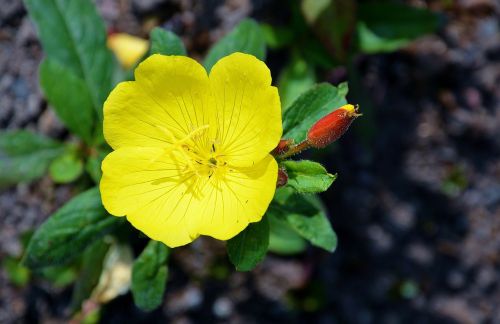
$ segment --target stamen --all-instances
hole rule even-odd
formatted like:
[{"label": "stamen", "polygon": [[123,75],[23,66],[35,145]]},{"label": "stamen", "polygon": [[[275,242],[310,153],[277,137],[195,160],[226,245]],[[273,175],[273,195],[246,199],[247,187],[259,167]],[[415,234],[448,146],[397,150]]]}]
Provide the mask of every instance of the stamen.
[{"label": "stamen", "polygon": [[216,153],[218,142],[216,139],[209,141],[210,145],[209,149],[205,151],[205,147],[199,147],[197,141],[202,132],[209,128],[209,125],[205,125],[194,128],[191,132],[180,139],[177,139],[172,130],[167,127],[157,125],[156,127],[163,132],[171,143],[165,148],[163,154],[152,159],[151,164],[166,154],[170,154],[175,151],[179,153],[178,157],[180,157],[184,166],[183,168],[179,169],[182,174],[190,173],[191,172],[200,177],[208,177],[209,180],[215,175],[219,174],[218,168],[226,166],[226,162],[220,159],[223,155],[217,155]]},{"label": "stamen", "polygon": [[[168,128],[161,125],[154,125],[165,134],[172,143],[171,146],[166,149],[165,150],[164,154],[168,154],[174,151],[174,150],[178,150],[183,155],[189,165],[191,163],[191,159],[187,156],[185,150],[190,151],[189,147],[183,144],[191,139],[192,139],[202,131],[209,128],[209,125],[205,125],[198,127],[193,130],[183,138],[179,140],[175,138],[173,132]],[[150,163],[156,162],[161,156],[159,156],[152,159]]]}]

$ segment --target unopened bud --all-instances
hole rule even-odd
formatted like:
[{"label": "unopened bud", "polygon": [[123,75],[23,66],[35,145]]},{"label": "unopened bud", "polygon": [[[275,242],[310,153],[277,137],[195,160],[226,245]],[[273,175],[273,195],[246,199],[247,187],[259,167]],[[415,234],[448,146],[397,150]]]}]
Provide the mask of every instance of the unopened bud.
[{"label": "unopened bud", "polygon": [[307,135],[307,141],[310,146],[317,148],[323,148],[340,138],[347,130],[356,117],[362,116],[358,112],[358,106],[348,104],[339,108],[317,121],[310,129]]},{"label": "unopened bud", "polygon": [[280,155],[286,152],[290,149],[290,146],[294,143],[293,139],[281,139],[277,146],[271,153],[273,155]]},{"label": "unopened bud", "polygon": [[283,168],[279,168],[278,171],[278,175],[276,187],[278,188],[283,186],[287,184],[288,180],[288,175],[285,169]]}]

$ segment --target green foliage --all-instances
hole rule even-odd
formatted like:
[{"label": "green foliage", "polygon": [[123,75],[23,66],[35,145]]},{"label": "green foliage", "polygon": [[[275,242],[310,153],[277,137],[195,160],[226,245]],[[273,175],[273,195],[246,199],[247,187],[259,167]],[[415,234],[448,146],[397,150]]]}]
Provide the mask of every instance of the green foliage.
[{"label": "green foliage", "polygon": [[386,3],[364,3],[359,5],[359,16],[358,29],[359,47],[362,52],[369,53],[390,52],[405,46],[413,40],[421,36],[434,32],[439,26],[439,17],[430,11],[401,4],[388,2]]},{"label": "green foliage", "polygon": [[74,311],[78,310],[81,306],[83,301],[89,298],[93,290],[97,286],[103,267],[104,259],[109,249],[110,245],[102,240],[98,240],[89,247],[83,254],[81,269],[72,294],[71,309]]},{"label": "green foliage", "polygon": [[[313,29],[314,21],[306,22],[305,15],[305,10],[303,7],[308,5],[300,1],[291,1],[289,4],[291,15],[290,24],[286,26],[268,28],[264,28],[266,41],[271,48],[283,48],[292,53],[296,54],[302,58],[307,62],[309,67],[313,68],[317,67],[329,69],[336,65],[333,56],[327,50],[324,44],[318,38],[318,32]],[[320,31],[320,34],[326,32],[328,38],[331,30],[325,31]],[[316,5],[313,0],[310,4]],[[336,27],[335,23],[333,26]]]},{"label": "green foliage", "polygon": [[35,273],[47,280],[54,286],[60,288],[66,287],[71,284],[76,280],[77,276],[77,272],[74,266],[51,266],[45,267],[37,270]]},{"label": "green foliage", "polygon": [[24,287],[29,281],[31,273],[30,273],[29,269],[22,265],[17,258],[15,258],[8,256],[3,259],[2,263],[2,267],[7,275],[9,282],[19,287]]},{"label": "green foliage", "polygon": [[263,23],[260,26],[266,43],[268,47],[274,49],[278,49],[290,44],[294,39],[294,35],[293,31],[288,27],[278,27]]},{"label": "green foliage", "polygon": [[347,61],[351,43],[352,36],[355,29],[356,19],[356,9],[357,5],[356,1],[348,0],[302,0],[301,5],[302,12],[307,23],[321,41],[329,56],[339,63],[344,63]]},{"label": "green foliage", "polygon": [[141,309],[145,311],[150,311],[160,306],[162,302],[168,274],[168,270],[166,263],[169,253],[169,249],[161,242],[151,240],[141,254],[134,263],[132,273],[132,285],[131,289],[135,304]]},{"label": "green foliage", "polygon": [[374,54],[375,53],[392,52],[409,44],[411,40],[398,38],[394,39],[389,39],[379,36],[369,29],[364,22],[360,22],[357,27],[359,38],[359,47],[362,52]]},{"label": "green foliage", "polygon": [[49,167],[49,172],[52,179],[57,183],[68,183],[73,181],[77,179],[83,172],[83,162],[75,153],[70,151],[65,154],[58,157],[52,161]]},{"label": "green foliage", "polygon": [[163,29],[159,27],[157,27],[152,30],[150,34],[151,48],[150,53],[153,54],[174,55],[178,55],[185,56],[187,53],[183,43],[181,39],[175,34],[167,30]]},{"label": "green foliage", "polygon": [[326,9],[330,6],[333,1],[331,0],[302,0],[301,3],[301,8],[306,20],[313,22],[319,19]]},{"label": "green foliage", "polygon": [[303,59],[297,56],[295,56],[281,72],[278,81],[278,86],[282,108],[282,112],[286,111],[299,95],[309,89],[314,85],[316,78],[313,66],[309,64]]},{"label": "green foliage", "polygon": [[40,66],[40,84],[48,101],[53,107],[57,115],[68,128],[72,132],[79,136],[89,144],[92,140],[95,115],[92,100],[87,87],[84,81],[69,70],[56,61],[48,59],[44,59]]},{"label": "green foliage", "polygon": [[230,260],[238,271],[247,271],[251,270],[265,257],[269,243],[269,223],[266,217],[259,222],[255,223],[250,223],[249,226],[235,237],[227,241],[227,250]]},{"label": "green foliage", "polygon": [[327,190],[336,178],[336,175],[331,174],[319,163],[307,160],[297,161],[290,161],[284,161],[280,164],[286,168],[288,176],[288,182],[287,184],[298,192],[303,193],[314,193],[323,192]]},{"label": "green foliage", "polygon": [[22,130],[18,131],[0,132],[0,188],[20,182],[31,181],[43,176],[49,166],[50,162],[62,154],[65,150],[63,145],[55,141],[41,135]]},{"label": "green foliage", "polygon": [[[102,105],[112,87],[112,78],[116,65],[112,55],[106,46],[106,32],[104,24],[98,14],[92,1],[86,0],[25,0],[24,2],[32,20],[36,25],[44,51],[48,59],[57,63],[65,69],[66,77],[69,73],[73,74],[73,80],[79,78],[86,86],[87,90],[91,97],[97,115],[102,121]],[[76,91],[68,89],[74,84],[66,84],[60,81],[61,92]]]},{"label": "green foliage", "polygon": [[308,91],[302,94],[285,112],[283,118],[283,127],[284,131],[283,138],[292,139],[298,143],[305,139],[308,131],[312,125],[322,117],[347,103],[345,97],[348,91],[347,83],[342,83],[337,87],[324,83],[315,86]]},{"label": "green foliage", "polygon": [[241,52],[254,55],[261,60],[264,60],[266,55],[265,39],[259,25],[254,21],[250,19],[244,19],[228,34],[220,40],[211,48],[206,56],[203,64],[208,72],[210,71],[214,64],[223,57],[236,52]]},{"label": "green foliage", "polygon": [[71,200],[54,214],[38,228],[29,243],[24,259],[24,263],[31,268],[38,268],[68,263],[84,251],[89,246],[94,242],[115,228],[120,222],[120,220],[107,214],[102,205],[100,195],[98,188],[93,188],[80,194]]},{"label": "green foliage", "polygon": [[106,155],[110,152],[108,149],[104,149],[106,150],[98,150],[94,153],[90,155],[85,166],[86,170],[94,181],[95,183],[99,183],[102,176],[101,164]]},{"label": "green foliage", "polygon": [[295,231],[314,245],[331,252],[335,250],[337,243],[337,239],[325,212],[320,200],[316,196],[304,195],[296,195],[291,188],[280,188],[277,191],[274,199],[268,211],[277,217],[286,221]]},{"label": "green foliage", "polygon": [[285,220],[275,215],[276,213],[271,210],[269,210],[266,214],[270,226],[270,230],[269,245],[268,250],[275,253],[285,255],[290,255],[297,254],[303,252],[307,248],[307,244],[305,240],[295,231],[288,224]]}]

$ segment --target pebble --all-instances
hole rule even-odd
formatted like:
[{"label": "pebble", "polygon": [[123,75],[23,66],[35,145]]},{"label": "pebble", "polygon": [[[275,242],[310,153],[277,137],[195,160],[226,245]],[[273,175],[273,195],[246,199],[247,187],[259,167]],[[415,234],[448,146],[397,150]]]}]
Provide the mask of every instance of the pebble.
[{"label": "pebble", "polygon": [[226,318],[230,316],[232,314],[233,310],[233,304],[229,298],[224,297],[220,297],[215,301],[213,305],[212,310],[215,315],[220,318]]}]

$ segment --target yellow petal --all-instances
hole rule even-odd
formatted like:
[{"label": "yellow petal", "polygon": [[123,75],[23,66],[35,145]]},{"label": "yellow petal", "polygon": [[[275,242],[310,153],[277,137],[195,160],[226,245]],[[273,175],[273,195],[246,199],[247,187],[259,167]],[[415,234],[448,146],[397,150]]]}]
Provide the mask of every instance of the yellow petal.
[{"label": "yellow petal", "polygon": [[189,197],[188,190],[193,184],[194,176],[186,176],[182,172],[186,167],[178,156],[173,153],[169,154],[159,148],[148,148],[135,147],[131,148],[121,148],[109,154],[102,163],[103,176],[100,183],[100,188],[103,204],[109,213],[116,216],[126,215],[130,223],[151,238],[160,241],[172,247],[190,243],[195,237],[190,236],[187,228],[182,221],[183,214],[187,212],[186,202]]},{"label": "yellow petal", "polygon": [[103,175],[100,186],[103,203],[106,209],[113,215],[126,215],[130,223],[149,237],[162,242],[171,247],[183,245],[191,242],[201,234],[224,240],[234,237],[251,222],[259,221],[264,214],[274,194],[278,167],[276,161],[269,155],[251,168],[241,168],[228,170],[223,177],[200,177],[192,173],[181,171],[187,169],[181,158],[174,153],[166,154],[160,148],[140,148],[122,148],[109,154],[103,162]]},{"label": "yellow petal", "polygon": [[215,180],[204,186],[202,199],[194,201],[190,204],[191,211],[188,220],[188,226],[192,232],[213,237],[222,240],[227,240],[235,236],[251,223],[260,221],[268,207],[274,195],[276,186],[278,166],[273,156],[267,155],[264,159],[250,168],[238,168],[228,172],[224,178]]},{"label": "yellow petal", "polygon": [[218,61],[213,67],[209,76],[212,89],[216,102],[214,113],[219,132],[218,139],[221,143],[221,149],[227,157],[229,163],[233,165],[249,166],[262,160],[278,143],[282,134],[281,109],[280,101],[277,89],[271,85],[271,75],[269,70],[263,62],[251,55],[240,53],[234,53]]},{"label": "yellow petal", "polygon": [[180,170],[184,167],[182,162],[174,161],[166,154],[166,150],[158,148],[129,147],[131,148],[121,148],[107,155],[102,164],[103,176],[100,183],[100,187],[102,199],[105,208],[112,214],[116,216],[123,216],[139,208],[177,184],[181,174]]},{"label": "yellow petal", "polygon": [[179,139],[183,138],[196,129],[209,124],[212,117],[207,112],[214,109],[208,107],[214,105],[206,72],[202,66],[192,59],[182,56],[165,56],[156,54],[150,57],[140,64],[135,72],[136,81],[120,83],[110,94],[104,105],[104,134],[107,141],[114,149],[130,146],[165,147],[165,143],[173,143],[172,138]]},{"label": "yellow petal", "polygon": [[149,42],[147,40],[127,34],[123,33],[116,33],[108,36],[107,43],[108,47],[113,51],[121,65],[127,69],[131,68],[145,55],[148,50],[149,46]]}]

